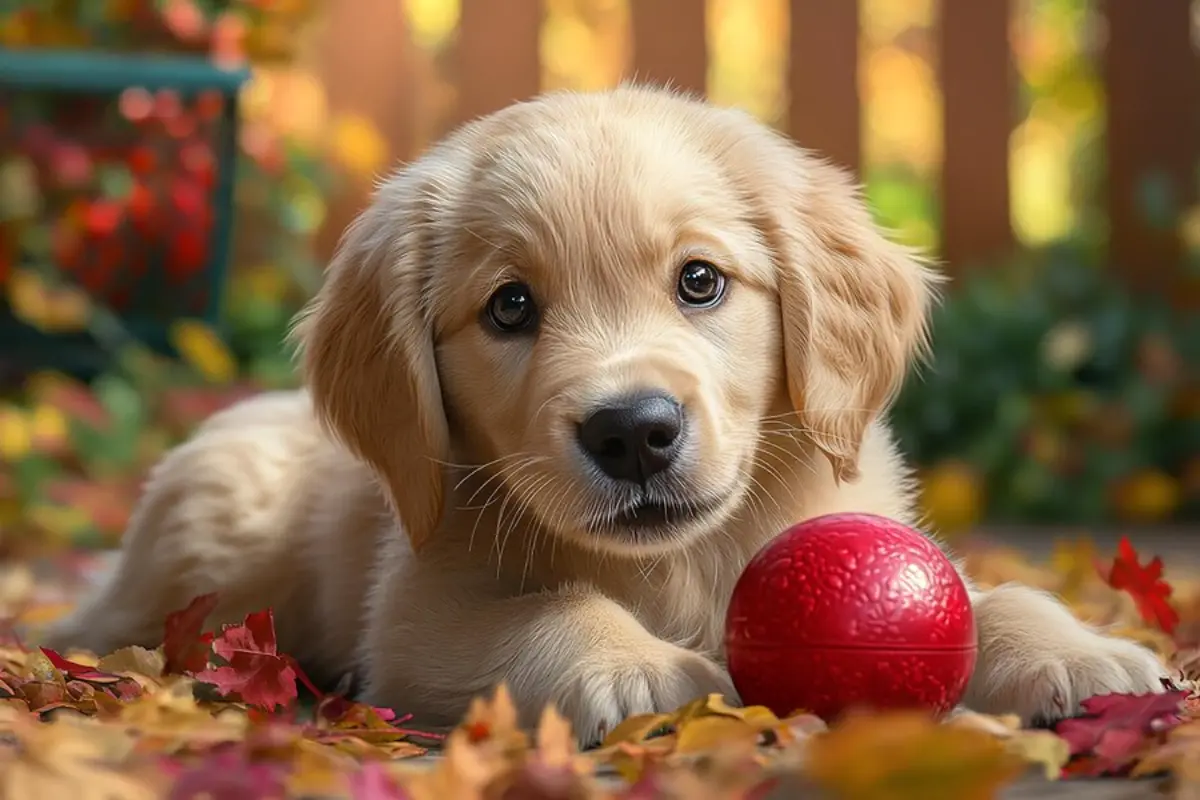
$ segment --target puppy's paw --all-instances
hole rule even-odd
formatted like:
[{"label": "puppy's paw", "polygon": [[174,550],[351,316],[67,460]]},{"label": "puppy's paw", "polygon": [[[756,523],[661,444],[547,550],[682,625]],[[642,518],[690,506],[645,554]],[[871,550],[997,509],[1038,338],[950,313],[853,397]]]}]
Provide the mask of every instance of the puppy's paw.
[{"label": "puppy's paw", "polygon": [[997,596],[978,603],[977,619],[980,631],[980,655],[964,703],[973,710],[996,714],[1017,713],[1024,724],[1046,723],[1080,713],[1082,701],[1097,695],[1163,692],[1168,669],[1154,653],[1133,641],[1104,635],[1080,623],[1060,603],[1046,595],[1021,587],[996,590]]},{"label": "puppy's paw", "polygon": [[989,713],[1017,713],[1025,724],[1044,723],[1079,714],[1082,701],[1096,695],[1113,694],[1139,694],[1163,691],[1167,670],[1155,655],[1135,642],[1090,633],[1065,640],[1055,650],[1022,654],[1014,652],[981,665],[973,682],[979,681],[982,697],[976,697],[974,708]]},{"label": "puppy's paw", "polygon": [[562,679],[552,700],[570,721],[581,746],[596,745],[618,724],[630,716],[638,714],[670,712],[696,699],[715,693],[722,694],[729,703],[736,704],[739,700],[729,675],[722,667],[709,659],[688,650],[663,642],[656,642],[640,651],[631,651],[620,655],[606,654],[575,668]]}]

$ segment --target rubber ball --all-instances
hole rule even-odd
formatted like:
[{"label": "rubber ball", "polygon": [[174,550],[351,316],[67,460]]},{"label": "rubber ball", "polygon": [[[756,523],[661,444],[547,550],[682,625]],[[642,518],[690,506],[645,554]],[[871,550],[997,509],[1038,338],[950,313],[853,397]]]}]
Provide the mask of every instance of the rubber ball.
[{"label": "rubber ball", "polygon": [[968,592],[956,569],[937,545],[917,530],[881,516],[848,513],[823,516],[797,524],[776,537],[749,561],[735,586],[726,618],[726,652],[730,674],[744,704],[767,706],[779,716],[805,710],[831,722],[850,709],[922,709],[940,715],[961,701],[978,656],[976,629]]}]

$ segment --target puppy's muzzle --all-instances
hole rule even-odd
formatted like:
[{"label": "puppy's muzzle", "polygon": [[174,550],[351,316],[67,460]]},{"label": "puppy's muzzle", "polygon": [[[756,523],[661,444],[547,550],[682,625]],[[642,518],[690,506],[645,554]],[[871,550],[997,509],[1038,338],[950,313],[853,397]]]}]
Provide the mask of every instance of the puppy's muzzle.
[{"label": "puppy's muzzle", "polygon": [[659,392],[644,392],[612,399],[590,413],[578,428],[578,437],[581,448],[592,463],[612,479],[642,486],[653,476],[670,468],[677,458],[681,448],[684,430],[684,415],[682,406],[672,396]]}]

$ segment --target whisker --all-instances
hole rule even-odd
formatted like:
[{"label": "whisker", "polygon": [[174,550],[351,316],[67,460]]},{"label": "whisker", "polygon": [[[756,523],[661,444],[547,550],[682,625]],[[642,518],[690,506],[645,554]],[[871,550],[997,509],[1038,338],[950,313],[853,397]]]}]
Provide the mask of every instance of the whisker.
[{"label": "whisker", "polygon": [[[530,516],[530,509],[533,503],[546,486],[553,482],[553,474],[547,474],[542,476],[541,480],[530,488],[522,490],[520,500],[523,514],[514,514],[514,523],[505,534],[506,539],[511,533],[516,521]],[[535,524],[532,531],[532,536],[525,546],[525,558],[519,583],[519,591],[524,592],[526,578],[531,567],[533,554],[540,534],[540,526]]]},{"label": "whisker", "polygon": [[[479,510],[469,538],[468,552],[472,551],[476,533],[486,510],[497,501],[499,494],[505,489],[505,480],[500,480]],[[525,469],[538,463],[537,459],[530,459],[520,463],[508,471],[509,478],[517,476]],[[504,473],[503,469],[500,474]]]},{"label": "whisker", "polygon": [[503,564],[503,556],[509,537],[516,522],[520,520],[523,509],[519,502],[514,503],[515,509],[513,519],[502,538],[500,529],[504,524],[506,511],[511,503],[518,498],[525,487],[540,477],[536,474],[524,476],[519,480],[512,483],[498,511],[497,522],[493,539],[493,550],[497,555],[497,579],[501,575]]},{"label": "whisker", "polygon": [[508,461],[520,457],[542,458],[539,456],[532,456],[523,452],[518,452],[499,457],[483,464],[476,465],[461,479],[454,485],[454,490],[458,490],[471,478],[479,472],[502,462]]},{"label": "whisker", "polygon": [[492,481],[500,481],[500,485],[503,485],[505,479],[519,471],[528,467],[546,460],[545,456],[529,456],[526,460],[521,462],[517,465],[507,464],[503,467],[490,475],[483,481],[467,499],[466,502],[469,505],[479,493],[483,491]]}]

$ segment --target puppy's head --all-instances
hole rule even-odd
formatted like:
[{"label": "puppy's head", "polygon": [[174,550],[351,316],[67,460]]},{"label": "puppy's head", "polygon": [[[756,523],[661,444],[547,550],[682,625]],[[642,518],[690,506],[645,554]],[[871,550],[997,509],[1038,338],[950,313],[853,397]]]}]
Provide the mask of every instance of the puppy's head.
[{"label": "puppy's head", "polygon": [[807,443],[825,453],[838,480],[854,479],[865,430],[898,388],[911,357],[923,339],[931,278],[908,253],[880,236],[847,177],[743,115],[653,90],[626,88],[599,94],[556,94],[515,106],[469,125],[387,182],[345,236],[324,286],[296,326],[316,410],[337,436],[377,471],[416,546],[434,533],[445,510],[449,461],[476,467],[488,485],[476,492],[475,506],[497,498],[535,518],[547,531],[603,550],[643,552],[682,545],[718,525],[744,503],[764,464],[763,439],[783,408]]}]

